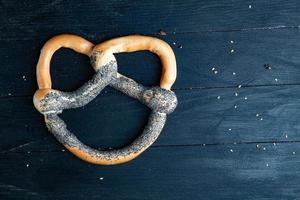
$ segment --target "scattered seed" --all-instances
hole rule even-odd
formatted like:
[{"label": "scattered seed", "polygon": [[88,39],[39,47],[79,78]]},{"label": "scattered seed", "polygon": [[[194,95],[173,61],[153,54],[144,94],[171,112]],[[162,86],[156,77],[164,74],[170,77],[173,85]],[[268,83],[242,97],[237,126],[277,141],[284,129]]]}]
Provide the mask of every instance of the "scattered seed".
[{"label": "scattered seed", "polygon": [[272,68],[273,67],[269,64],[264,64],[264,68],[268,70],[271,70]]},{"label": "scattered seed", "polygon": [[230,149],[230,152],[233,152],[233,149]]},{"label": "scattered seed", "polygon": [[232,44],[235,42],[232,40],[229,42]]},{"label": "scattered seed", "polygon": [[236,75],[235,71],[234,73],[233,71],[232,75]]},{"label": "scattered seed", "polygon": [[217,74],[219,72],[216,70],[215,69],[214,74]]},{"label": "scattered seed", "polygon": [[60,150],[63,152],[65,152],[65,149]]},{"label": "scattered seed", "polygon": [[276,146],[276,143],[274,141],[273,145]]},{"label": "scattered seed", "polygon": [[242,86],[243,85],[238,85],[238,88],[241,88]]},{"label": "scattered seed", "polygon": [[266,167],[269,167],[269,165],[270,164],[266,163]]},{"label": "scattered seed", "polygon": [[259,113],[258,114],[257,112],[256,117],[259,117]]},{"label": "scattered seed", "polygon": [[286,133],[285,138],[288,138],[288,135]]},{"label": "scattered seed", "polygon": [[173,45],[176,45],[176,42],[173,42]]},{"label": "scattered seed", "polygon": [[249,5],[248,8],[251,9],[252,7],[252,5]]},{"label": "scattered seed", "polygon": [[237,109],[237,105],[235,105],[234,108]]},{"label": "scattered seed", "polygon": [[277,78],[273,79],[277,82],[278,82],[278,79]]},{"label": "scattered seed", "polygon": [[178,48],[182,49],[184,47],[181,45],[179,45]]},{"label": "scattered seed", "polygon": [[160,29],[159,34],[164,36],[168,34],[162,29]]},{"label": "scattered seed", "polygon": [[247,100],[249,98],[246,97],[243,99]]},{"label": "scattered seed", "polygon": [[230,52],[233,53],[234,51],[234,49],[231,49]]},{"label": "scattered seed", "polygon": [[8,92],[8,96],[11,96],[13,94],[9,93]]},{"label": "scattered seed", "polygon": [[263,118],[260,118],[260,121],[263,121]]},{"label": "scattered seed", "polygon": [[29,167],[29,164],[26,164],[26,167]]},{"label": "scattered seed", "polygon": [[217,99],[220,99],[222,97],[218,96],[217,95]]},{"label": "scattered seed", "polygon": [[104,180],[104,178],[102,177],[100,177],[99,180]]},{"label": "scattered seed", "polygon": [[238,96],[238,93],[236,91],[235,96]]},{"label": "scattered seed", "polygon": [[292,152],[293,155],[297,154],[295,153],[297,152]]},{"label": "scattered seed", "polygon": [[260,148],[260,145],[258,144],[257,143],[256,148]]},{"label": "scattered seed", "polygon": [[264,152],[266,149],[266,147],[263,147]]}]

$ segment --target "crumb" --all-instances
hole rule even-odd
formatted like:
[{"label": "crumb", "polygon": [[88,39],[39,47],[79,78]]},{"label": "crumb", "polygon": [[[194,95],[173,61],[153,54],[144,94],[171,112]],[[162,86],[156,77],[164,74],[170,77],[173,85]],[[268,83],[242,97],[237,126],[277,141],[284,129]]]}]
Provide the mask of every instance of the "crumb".
[{"label": "crumb", "polygon": [[181,45],[179,45],[178,48],[182,49],[184,47]]}]

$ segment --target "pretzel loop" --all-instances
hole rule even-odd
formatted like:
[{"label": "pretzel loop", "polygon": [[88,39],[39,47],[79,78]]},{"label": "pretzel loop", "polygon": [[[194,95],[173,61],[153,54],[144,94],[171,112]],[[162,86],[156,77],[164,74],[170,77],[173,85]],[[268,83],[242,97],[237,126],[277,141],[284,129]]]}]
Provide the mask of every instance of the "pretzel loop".
[{"label": "pretzel loop", "polygon": [[[166,119],[166,115],[174,111],[177,105],[177,99],[175,94],[170,89],[176,78],[176,64],[175,57],[170,47],[162,41],[154,38],[143,36],[129,36],[113,39],[95,46],[90,42],[78,36],[72,35],[60,35],[49,40],[43,47],[37,67],[37,77],[39,89],[35,94],[33,99],[35,107],[44,115],[46,124],[50,132],[71,152],[76,156],[90,163],[106,165],[119,164],[132,160],[153,144],[163,129]],[[103,151],[94,149],[84,144],[73,134],[68,130],[66,125],[62,119],[57,115],[65,109],[75,108],[85,105],[95,98],[107,85],[112,87],[132,97],[137,99],[149,107],[152,111],[147,124],[142,134],[130,144],[120,149]],[[50,62],[52,55],[61,47],[70,48],[78,52],[89,56],[92,64],[96,72],[93,78],[75,91],[71,92],[64,92],[57,90],[51,89]],[[117,72],[117,63],[113,53],[138,51],[136,50],[149,50],[158,54],[162,61],[163,68],[160,87],[147,88],[122,75]]]}]

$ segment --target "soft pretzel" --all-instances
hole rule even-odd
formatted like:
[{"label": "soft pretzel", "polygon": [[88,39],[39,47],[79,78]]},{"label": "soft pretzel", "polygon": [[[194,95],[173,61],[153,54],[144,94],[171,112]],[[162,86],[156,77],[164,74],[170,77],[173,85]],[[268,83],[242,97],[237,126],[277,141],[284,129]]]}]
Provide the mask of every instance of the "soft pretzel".
[{"label": "soft pretzel", "polygon": [[[176,78],[176,63],[174,54],[171,48],[167,43],[155,38],[144,36],[127,36],[114,39],[107,41],[96,46],[92,43],[76,35],[64,34],[55,37],[46,42],[41,52],[37,67],[37,79],[39,88],[36,92],[33,99],[34,104],[38,111],[44,115],[45,121],[49,130],[68,150],[81,159],[94,164],[108,165],[124,163],[133,159],[139,155],[155,142],[162,130],[166,121],[166,115],[174,111],[177,105],[177,97],[170,89]],[[96,150],[84,144],[73,134],[68,130],[66,125],[62,119],[57,115],[65,109],[76,108],[85,105],[95,98],[102,90],[106,85],[108,85],[132,97],[137,99],[146,105],[152,110],[147,124],[142,134],[130,144],[119,149],[111,150]],[[75,91],[71,92],[63,92],[58,90],[52,89],[52,85],[50,73],[50,62],[53,54],[61,47],[69,48],[75,51],[89,56],[92,64],[96,72],[92,79]],[[162,64],[162,73],[160,87],[147,88],[122,75],[117,72],[117,63],[113,53],[140,51],[138,50],[148,50],[156,54],[160,57]]]}]

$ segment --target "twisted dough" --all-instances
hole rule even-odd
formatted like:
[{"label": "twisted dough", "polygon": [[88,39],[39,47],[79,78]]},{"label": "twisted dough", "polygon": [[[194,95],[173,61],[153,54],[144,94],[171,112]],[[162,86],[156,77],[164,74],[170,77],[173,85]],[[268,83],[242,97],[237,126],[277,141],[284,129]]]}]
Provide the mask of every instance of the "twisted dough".
[{"label": "twisted dough", "polygon": [[[40,57],[37,66],[37,80],[39,89],[35,94],[33,99],[35,107],[45,116],[45,121],[49,129],[56,137],[68,150],[81,159],[91,163],[98,164],[107,165],[123,163],[131,160],[138,156],[152,144],[156,140],[164,125],[166,118],[166,113],[154,111],[152,112],[148,123],[142,135],[133,142],[132,144],[120,149],[109,151],[99,151],[91,148],[83,144],[71,133],[67,130],[63,121],[58,118],[57,113],[50,114],[43,111],[48,106],[60,107],[57,104],[70,101],[66,106],[71,108],[74,99],[71,92],[71,100],[68,98],[68,94],[52,89],[52,84],[50,72],[50,62],[53,55],[59,48],[63,47],[72,49],[77,52],[84,54],[90,57],[94,56],[93,64],[96,71],[101,70],[106,66],[112,69],[111,61],[115,61],[114,53],[129,52],[144,50],[148,50],[158,55],[162,64],[162,73],[160,83],[161,90],[159,90],[161,94],[156,96],[161,97],[169,97],[168,105],[173,105],[171,110],[175,109],[177,102],[175,94],[170,89],[176,78],[176,63],[175,56],[170,46],[163,41],[153,37],[134,35],[112,39],[95,46],[94,44],[76,35],[64,34],[54,37],[46,42],[41,51]],[[125,90],[129,88],[143,88],[130,79],[124,79],[125,81],[114,84],[117,88]],[[155,105],[162,108],[166,100],[155,102],[162,105]],[[60,101],[56,102],[56,99],[52,99],[56,94]],[[99,86],[103,84],[100,79]],[[119,74],[119,80],[123,79]],[[93,99],[87,99],[86,103]],[[144,92],[144,89],[138,92]],[[81,95],[80,98],[86,98]],[[97,92],[101,92],[100,88]]]}]

